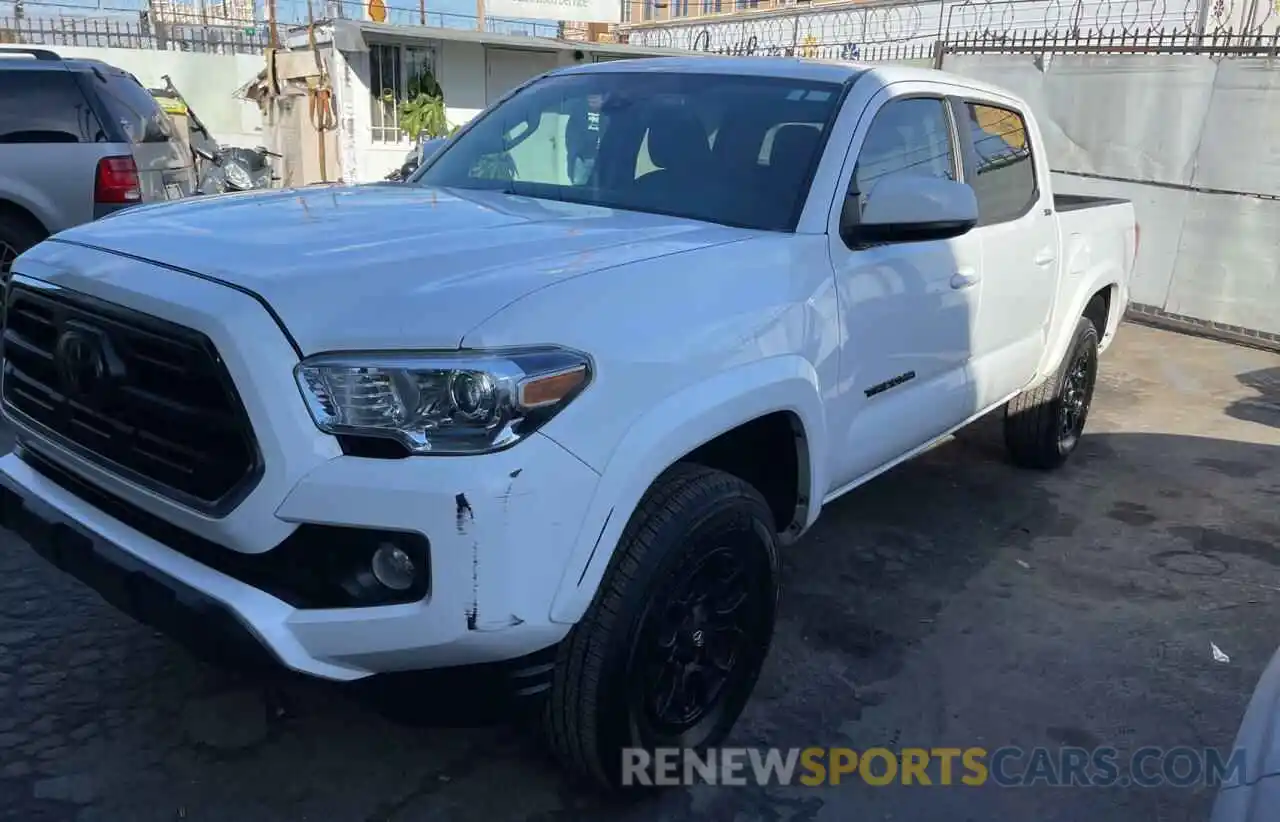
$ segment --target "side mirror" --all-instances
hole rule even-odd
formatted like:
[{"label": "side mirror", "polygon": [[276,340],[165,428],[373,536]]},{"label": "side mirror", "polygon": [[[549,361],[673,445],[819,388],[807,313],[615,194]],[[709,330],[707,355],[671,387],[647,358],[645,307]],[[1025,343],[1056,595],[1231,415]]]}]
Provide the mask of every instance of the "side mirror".
[{"label": "side mirror", "polygon": [[847,196],[840,222],[842,238],[851,243],[917,242],[952,238],[965,234],[977,224],[978,206],[972,188],[965,184],[938,178],[908,175],[893,175],[880,180],[872,189],[859,215],[857,197]]}]

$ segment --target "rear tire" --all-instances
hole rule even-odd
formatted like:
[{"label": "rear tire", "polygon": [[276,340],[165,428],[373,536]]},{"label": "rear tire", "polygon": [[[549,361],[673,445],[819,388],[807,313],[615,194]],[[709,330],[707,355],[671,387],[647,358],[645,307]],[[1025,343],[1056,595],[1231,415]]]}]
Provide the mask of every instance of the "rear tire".
[{"label": "rear tire", "polygon": [[544,735],[557,758],[574,775],[605,789],[623,788],[622,749],[679,748],[701,750],[719,745],[730,732],[755,686],[772,638],[779,585],[776,533],[770,509],[757,490],[734,475],[696,465],[678,464],[654,482],[626,527],[590,607],[559,649],[552,688],[544,712]]},{"label": "rear tire", "polygon": [[43,229],[30,220],[6,210],[0,212],[0,281],[7,281],[12,263],[15,258],[42,240],[47,236]]},{"label": "rear tire", "polygon": [[1092,401],[1098,369],[1098,331],[1090,320],[1081,317],[1066,355],[1054,375],[1012,399],[1005,407],[1004,432],[1006,447],[1012,462],[1019,467],[1048,470],[1060,467],[1078,446]]}]

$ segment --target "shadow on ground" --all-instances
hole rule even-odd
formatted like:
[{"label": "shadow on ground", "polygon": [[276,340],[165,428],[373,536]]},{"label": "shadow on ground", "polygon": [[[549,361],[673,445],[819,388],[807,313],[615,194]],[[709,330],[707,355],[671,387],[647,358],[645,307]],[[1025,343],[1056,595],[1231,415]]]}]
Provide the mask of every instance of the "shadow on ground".
[{"label": "shadow on ground", "polygon": [[1280,428],[1280,367],[1272,367],[1241,374],[1237,377],[1241,384],[1257,392],[1257,396],[1239,399],[1231,403],[1226,410],[1227,415],[1233,418]]}]

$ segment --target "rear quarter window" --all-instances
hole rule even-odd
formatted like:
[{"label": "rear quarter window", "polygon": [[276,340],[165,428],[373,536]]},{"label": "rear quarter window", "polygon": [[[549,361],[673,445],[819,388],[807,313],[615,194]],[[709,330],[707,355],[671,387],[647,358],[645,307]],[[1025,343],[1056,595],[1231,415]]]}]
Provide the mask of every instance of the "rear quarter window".
[{"label": "rear quarter window", "polygon": [[0,141],[0,145],[13,144],[85,143],[105,139],[99,122],[84,97],[72,74],[63,68],[48,70],[0,69]]},{"label": "rear quarter window", "polygon": [[133,77],[126,74],[98,70],[90,73],[92,87],[100,99],[109,116],[117,122],[131,143],[165,142],[176,138],[172,123],[151,94]]}]

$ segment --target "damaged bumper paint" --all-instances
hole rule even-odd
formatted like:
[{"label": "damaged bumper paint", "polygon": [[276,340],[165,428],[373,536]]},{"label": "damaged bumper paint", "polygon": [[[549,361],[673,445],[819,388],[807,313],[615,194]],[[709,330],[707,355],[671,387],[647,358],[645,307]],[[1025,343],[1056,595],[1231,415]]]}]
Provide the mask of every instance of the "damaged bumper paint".
[{"label": "damaged bumper paint", "polygon": [[0,460],[0,482],[54,527],[72,526],[98,548],[97,554],[113,553],[120,567],[140,569],[182,594],[177,602],[197,600],[227,616],[287,668],[328,679],[354,680],[378,673],[510,660],[549,647],[563,638],[568,626],[550,622],[551,603],[599,480],[596,473],[552,440],[537,434],[507,451],[474,457],[380,460],[340,457],[323,462],[302,476],[279,504],[273,520],[291,523],[377,528],[421,533],[429,540],[430,590],[420,602],[356,608],[298,609],[250,585],[219,572],[133,528],[56,485],[12,455]]}]

